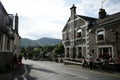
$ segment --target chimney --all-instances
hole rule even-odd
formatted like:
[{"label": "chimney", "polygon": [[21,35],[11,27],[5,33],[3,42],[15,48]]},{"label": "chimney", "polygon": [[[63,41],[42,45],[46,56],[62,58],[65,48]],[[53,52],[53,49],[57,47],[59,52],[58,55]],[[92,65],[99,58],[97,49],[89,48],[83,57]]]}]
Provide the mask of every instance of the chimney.
[{"label": "chimney", "polygon": [[74,4],[73,5],[70,9],[71,9],[71,16],[74,16],[76,13],[76,8]]},{"label": "chimney", "polygon": [[105,9],[103,9],[101,8],[99,12],[99,19],[102,19],[106,17],[106,13]]},{"label": "chimney", "polygon": [[15,30],[18,35],[18,14],[16,12],[15,19]]}]

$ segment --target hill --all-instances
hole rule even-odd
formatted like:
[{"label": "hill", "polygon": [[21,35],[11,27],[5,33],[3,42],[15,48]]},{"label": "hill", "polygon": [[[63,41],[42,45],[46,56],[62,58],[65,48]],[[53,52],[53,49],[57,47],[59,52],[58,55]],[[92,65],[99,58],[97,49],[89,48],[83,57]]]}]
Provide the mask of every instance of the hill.
[{"label": "hill", "polygon": [[25,38],[21,38],[21,39],[20,43],[21,47],[35,46],[52,46],[60,43],[62,41],[60,39],[48,38],[43,38],[35,40],[33,40]]}]

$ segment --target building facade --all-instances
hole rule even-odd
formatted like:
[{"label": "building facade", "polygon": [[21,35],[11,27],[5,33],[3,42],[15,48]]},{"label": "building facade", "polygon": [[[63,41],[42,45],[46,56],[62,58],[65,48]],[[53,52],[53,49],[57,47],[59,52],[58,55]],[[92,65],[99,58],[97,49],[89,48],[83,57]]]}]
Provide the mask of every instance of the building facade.
[{"label": "building facade", "polygon": [[[15,29],[14,28],[14,23],[13,25],[14,21],[14,15],[12,14],[8,14],[5,9],[1,2],[0,3],[0,69],[6,66],[7,65],[11,65],[12,63],[13,55],[15,48],[15,41],[16,43],[15,39],[20,35],[17,34]],[[15,24],[17,24],[16,21]],[[19,36],[19,38],[18,41],[20,38]],[[18,42],[17,44],[19,44]],[[15,36],[16,35],[18,36]]]},{"label": "building facade", "polygon": [[74,59],[78,60],[82,58],[82,57],[86,57],[86,56],[89,52],[88,46],[89,48],[88,41],[88,37],[89,39],[88,34],[89,34],[88,27],[96,21],[96,18],[86,17],[87,16],[77,15],[76,12],[76,7],[74,5],[70,8],[71,10],[71,15],[64,28],[62,32],[63,38],[63,42],[62,40],[65,50],[65,59],[70,59],[70,60]]},{"label": "building facade", "polygon": [[111,15],[107,16],[105,11],[104,9],[100,9],[99,15],[99,19],[94,18],[85,16],[79,15],[76,14],[76,7],[73,5],[71,9],[71,15],[64,28],[62,32],[62,37],[63,41],[62,42],[64,46],[65,50],[65,59],[70,60],[78,60],[82,58],[83,56],[85,59],[88,54],[91,54],[95,59],[99,57],[104,57],[102,56],[106,55],[115,59],[119,57],[120,55],[120,49],[119,51],[120,45],[120,32],[119,34],[120,28],[120,13],[118,13]]},{"label": "building facade", "polygon": [[98,57],[107,58],[112,57],[114,59],[118,59],[120,56],[120,49],[119,51],[120,45],[120,12],[110,15],[107,16],[105,10],[106,9],[100,9],[99,14],[99,19],[96,21],[96,25],[89,28],[90,33],[89,36],[89,47],[93,56]]},{"label": "building facade", "polygon": [[15,23],[14,36],[15,37],[14,40],[14,54],[17,54],[17,57],[19,55],[21,47],[20,49],[20,39],[18,27],[19,23],[19,18],[17,13],[16,12],[15,19]]}]

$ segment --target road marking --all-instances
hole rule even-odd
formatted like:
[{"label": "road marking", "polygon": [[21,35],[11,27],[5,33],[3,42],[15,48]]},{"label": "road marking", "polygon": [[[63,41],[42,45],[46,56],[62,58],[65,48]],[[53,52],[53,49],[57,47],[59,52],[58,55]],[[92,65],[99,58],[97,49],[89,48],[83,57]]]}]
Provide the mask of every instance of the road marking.
[{"label": "road marking", "polygon": [[63,72],[69,74],[74,75],[81,78],[88,79],[87,77],[81,76],[73,73],[67,72]]},{"label": "road marking", "polygon": [[22,76],[24,80],[29,80],[25,77],[27,76]]},{"label": "road marking", "polygon": [[25,77],[22,79],[27,80],[27,78]]},{"label": "road marking", "polygon": [[25,73],[22,75],[27,75],[28,73],[28,71],[26,67],[26,64],[24,64]]},{"label": "road marking", "polygon": [[16,80],[18,80],[18,78],[13,79]]},{"label": "road marking", "polygon": [[70,69],[74,69],[73,68],[76,70],[79,70],[91,72],[97,74],[98,74],[102,75],[100,74],[104,75],[116,77],[120,77],[119,75],[120,75],[119,73],[113,73],[115,72],[111,73],[107,72],[100,70],[102,71],[98,70],[94,70],[84,69],[81,67],[73,65],[72,66],[70,65],[66,65],[64,66]]}]

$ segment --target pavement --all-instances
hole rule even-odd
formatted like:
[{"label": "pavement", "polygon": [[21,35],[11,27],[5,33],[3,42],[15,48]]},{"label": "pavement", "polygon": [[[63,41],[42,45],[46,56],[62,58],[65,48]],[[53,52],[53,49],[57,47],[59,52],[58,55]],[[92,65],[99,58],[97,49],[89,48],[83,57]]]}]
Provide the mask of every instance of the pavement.
[{"label": "pavement", "polygon": [[[26,76],[28,75],[28,68],[27,70],[26,64],[22,64],[22,67],[18,69],[10,69],[4,72],[0,72],[0,80],[27,80]],[[120,72],[112,72],[97,70],[83,69],[83,68],[77,65],[63,65],[68,68],[73,68],[77,70],[82,69],[83,70],[87,70],[87,71],[101,74],[108,75],[115,77],[120,77]],[[60,64],[62,64],[61,62]]]},{"label": "pavement", "polygon": [[103,70],[95,70],[97,69],[93,70],[94,69],[90,70],[89,68],[82,68],[82,65],[81,67],[77,65],[64,65],[69,68],[73,68],[77,70],[78,69],[79,70],[80,69],[85,70],[91,72],[102,74],[107,75],[118,77],[120,77],[120,72],[111,71],[107,70],[109,71]]},{"label": "pavement", "polygon": [[[26,66],[25,64],[21,64],[23,65],[19,68],[14,69],[12,68],[7,69],[1,72],[0,73],[0,80],[18,80],[20,79],[16,79],[22,75],[22,77],[25,75],[26,69],[25,70]],[[23,79],[22,79],[20,80],[25,80]]]},{"label": "pavement", "polygon": [[28,73],[28,77],[27,75],[28,80],[120,80],[120,74],[116,72],[112,72],[97,70],[89,70],[91,69],[87,68],[88,69],[82,68],[82,66],[74,65],[65,65],[62,63],[58,63],[46,61],[39,61],[27,60],[22,62],[25,62],[23,63],[27,65]]}]

